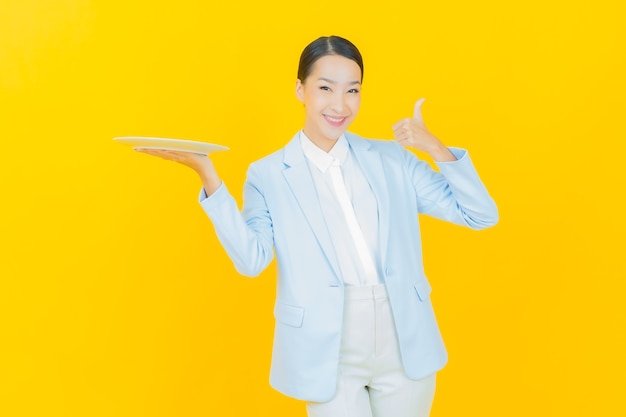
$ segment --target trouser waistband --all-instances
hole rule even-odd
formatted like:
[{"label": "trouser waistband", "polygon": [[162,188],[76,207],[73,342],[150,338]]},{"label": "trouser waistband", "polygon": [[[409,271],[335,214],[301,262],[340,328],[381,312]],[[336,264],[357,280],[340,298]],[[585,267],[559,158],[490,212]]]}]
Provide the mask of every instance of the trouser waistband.
[{"label": "trouser waistband", "polygon": [[384,299],[388,298],[386,288],[384,284],[374,284],[376,285],[364,286],[344,286],[345,299],[350,300],[359,300],[380,299]]}]

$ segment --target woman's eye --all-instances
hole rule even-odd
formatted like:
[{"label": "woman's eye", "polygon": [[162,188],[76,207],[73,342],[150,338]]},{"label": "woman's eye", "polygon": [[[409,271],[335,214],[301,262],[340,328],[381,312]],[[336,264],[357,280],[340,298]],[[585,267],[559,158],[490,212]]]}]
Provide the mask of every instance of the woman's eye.
[{"label": "woman's eye", "polygon": [[331,87],[325,86],[321,86],[320,89],[324,91],[331,91],[330,88]]},{"label": "woman's eye", "polygon": [[348,90],[348,93],[352,93],[354,94],[359,93],[359,90],[355,88],[356,89],[352,89]]}]

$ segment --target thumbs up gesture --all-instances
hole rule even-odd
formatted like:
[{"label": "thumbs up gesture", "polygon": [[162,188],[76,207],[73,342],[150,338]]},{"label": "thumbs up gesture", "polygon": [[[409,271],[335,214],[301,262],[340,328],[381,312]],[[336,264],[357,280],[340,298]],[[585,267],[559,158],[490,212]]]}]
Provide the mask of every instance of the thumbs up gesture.
[{"label": "thumbs up gesture", "polygon": [[428,153],[435,161],[453,161],[457,159],[454,156],[443,144],[439,139],[429,132],[425,125],[422,114],[421,107],[425,100],[424,97],[415,103],[413,118],[404,118],[393,125],[394,136],[397,142],[404,146]]}]

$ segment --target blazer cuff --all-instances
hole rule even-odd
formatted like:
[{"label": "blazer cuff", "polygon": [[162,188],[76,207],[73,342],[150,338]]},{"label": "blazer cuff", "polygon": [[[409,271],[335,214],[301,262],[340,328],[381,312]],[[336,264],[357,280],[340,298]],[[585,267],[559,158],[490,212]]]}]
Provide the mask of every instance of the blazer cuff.
[{"label": "blazer cuff", "polygon": [[466,149],[454,147],[448,147],[451,153],[456,157],[456,161],[435,161],[436,165],[439,167],[446,165],[451,165],[460,164],[464,163],[466,159],[469,159],[468,151]]},{"label": "blazer cuff", "polygon": [[462,171],[473,171],[475,170],[471,159],[469,153],[466,149],[453,147],[447,147],[458,160],[452,161],[435,161],[436,165],[443,174]]},{"label": "blazer cuff", "polygon": [[230,198],[230,194],[227,188],[223,182],[222,182],[215,192],[208,197],[203,187],[199,192],[198,201],[204,210],[208,214],[217,207],[218,207]]}]

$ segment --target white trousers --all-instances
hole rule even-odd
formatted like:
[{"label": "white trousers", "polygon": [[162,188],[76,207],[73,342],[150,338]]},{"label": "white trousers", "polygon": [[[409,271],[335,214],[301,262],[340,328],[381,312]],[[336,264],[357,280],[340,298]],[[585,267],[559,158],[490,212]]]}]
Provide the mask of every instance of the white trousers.
[{"label": "white trousers", "polygon": [[372,286],[345,286],[345,308],[337,392],[331,401],[323,403],[307,402],[308,417],[429,417],[435,390],[435,374],[420,380],[411,380],[406,376],[402,366],[394,323],[385,287],[381,284]]}]

